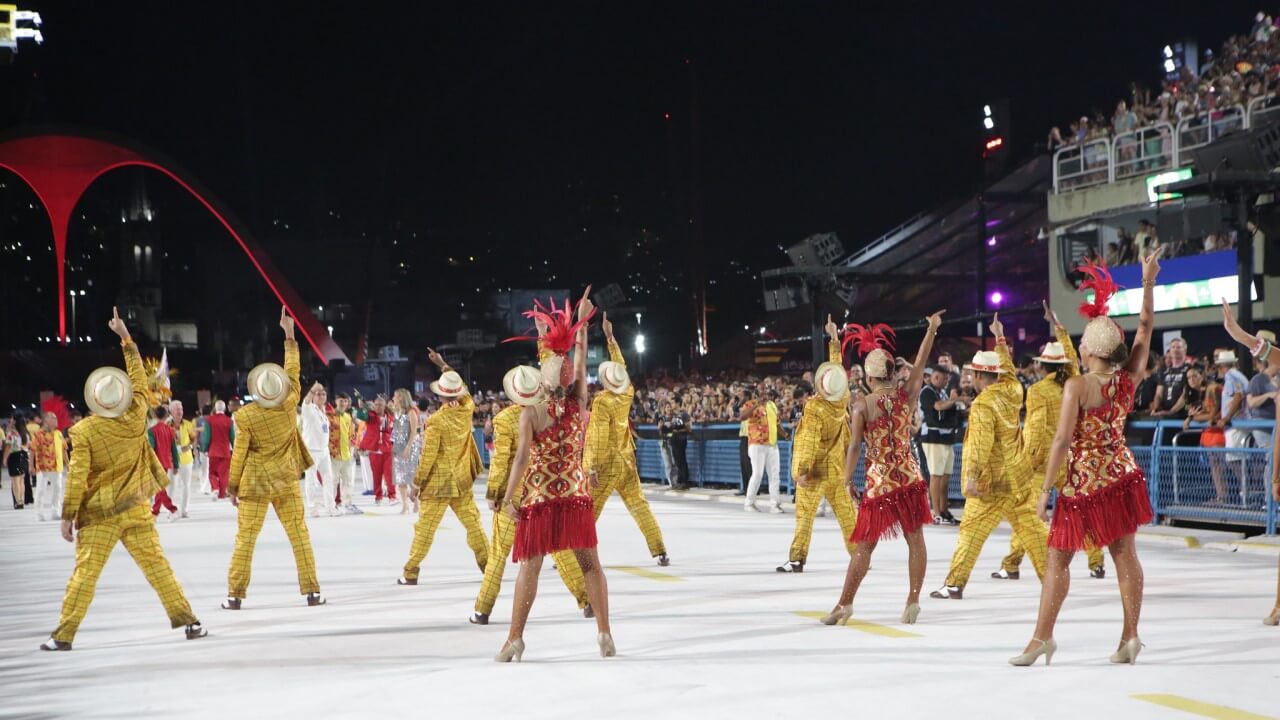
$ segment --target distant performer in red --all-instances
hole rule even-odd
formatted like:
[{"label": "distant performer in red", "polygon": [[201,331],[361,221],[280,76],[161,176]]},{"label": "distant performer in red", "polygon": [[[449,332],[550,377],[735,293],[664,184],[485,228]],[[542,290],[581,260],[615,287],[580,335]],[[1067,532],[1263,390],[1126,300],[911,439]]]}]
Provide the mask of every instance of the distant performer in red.
[{"label": "distant performer in red", "polygon": [[231,418],[226,414],[226,403],[220,400],[215,403],[213,414],[206,418],[205,430],[201,442],[201,448],[206,454],[209,466],[209,475],[211,490],[216,493],[215,499],[226,499],[231,452],[234,439],[234,429]]},{"label": "distant performer in red", "polygon": [[390,502],[394,502],[397,498],[392,474],[393,470],[393,454],[392,431],[395,421],[387,410],[385,398],[379,395],[373,402],[366,419],[365,430],[358,447],[366,453],[370,464],[376,504],[383,503],[385,486],[385,497]]}]

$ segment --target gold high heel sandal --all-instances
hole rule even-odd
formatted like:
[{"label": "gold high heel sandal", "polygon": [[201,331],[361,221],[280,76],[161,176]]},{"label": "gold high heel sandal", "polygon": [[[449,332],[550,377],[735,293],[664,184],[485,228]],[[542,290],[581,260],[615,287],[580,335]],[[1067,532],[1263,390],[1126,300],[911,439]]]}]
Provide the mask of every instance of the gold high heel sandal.
[{"label": "gold high heel sandal", "polygon": [[1127,663],[1131,665],[1136,664],[1136,659],[1143,645],[1138,637],[1136,636],[1126,641],[1122,642],[1118,650],[1110,658],[1110,663],[1121,664]]},{"label": "gold high heel sandal", "polygon": [[597,640],[600,650],[601,657],[612,657],[616,655],[616,648],[610,633],[599,633]]},{"label": "gold high heel sandal", "polygon": [[1276,606],[1269,616],[1263,619],[1263,624],[1269,626],[1276,626],[1280,625],[1280,606]]},{"label": "gold high heel sandal", "polygon": [[1009,664],[1020,667],[1031,666],[1041,655],[1045,655],[1045,666],[1051,665],[1051,659],[1057,648],[1056,641],[1051,638],[1047,640],[1040,640],[1033,637],[1033,642],[1040,642],[1040,647],[1009,659]]},{"label": "gold high heel sandal", "polygon": [[851,606],[837,605],[833,611],[826,616],[820,619],[821,623],[828,626],[840,624],[841,625],[846,625],[851,616],[852,612]]},{"label": "gold high heel sandal", "polygon": [[508,641],[494,658],[496,662],[504,663],[511,662],[513,658],[517,662],[521,662],[523,653],[525,649],[525,645],[522,638],[512,641]]},{"label": "gold high heel sandal", "polygon": [[917,603],[910,603],[904,609],[901,618],[901,622],[904,624],[915,624],[920,612],[920,605]]}]

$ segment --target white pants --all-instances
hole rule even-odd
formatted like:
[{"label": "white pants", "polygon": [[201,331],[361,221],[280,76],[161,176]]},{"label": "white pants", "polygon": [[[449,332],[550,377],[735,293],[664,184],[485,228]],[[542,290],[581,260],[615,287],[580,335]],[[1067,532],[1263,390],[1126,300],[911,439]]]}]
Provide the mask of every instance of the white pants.
[{"label": "white pants", "polygon": [[62,474],[58,472],[38,472],[36,476],[36,482],[34,493],[39,520],[50,520],[60,518],[63,485]]},{"label": "white pants", "polygon": [[212,494],[212,490],[209,478],[209,463],[207,455],[203,453],[196,453],[195,458],[199,479],[199,492],[204,495],[208,495]]},{"label": "white pants", "polygon": [[363,454],[360,459],[362,493],[373,493],[373,484],[370,460],[368,454]]},{"label": "white pants", "polygon": [[353,505],[356,494],[354,483],[354,463],[353,459],[342,460],[330,458],[330,462],[335,478],[334,489],[340,489],[343,504],[348,506]]},{"label": "white pants", "polygon": [[168,492],[180,515],[186,515],[190,497],[193,491],[192,464],[180,465],[172,475],[172,481]]},{"label": "white pants", "polygon": [[748,445],[748,456],[752,469],[752,473],[748,488],[745,502],[747,506],[753,505],[760,487],[763,476],[767,471],[769,478],[769,491],[771,504],[776,506],[781,504],[780,489],[780,458],[779,451],[776,445]]},{"label": "white pants", "polygon": [[327,514],[333,511],[335,507],[335,482],[328,452],[326,447],[325,449],[308,449],[316,463],[305,471],[306,505],[313,511],[317,510]]}]

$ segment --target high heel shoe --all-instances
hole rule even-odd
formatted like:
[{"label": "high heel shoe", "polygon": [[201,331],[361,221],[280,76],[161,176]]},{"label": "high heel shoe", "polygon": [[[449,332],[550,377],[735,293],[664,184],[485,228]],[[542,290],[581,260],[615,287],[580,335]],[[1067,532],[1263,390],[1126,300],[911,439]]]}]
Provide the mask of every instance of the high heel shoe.
[{"label": "high heel shoe", "polygon": [[909,603],[904,609],[901,618],[901,622],[904,624],[915,624],[920,611],[920,605],[916,603]]},{"label": "high heel shoe", "polygon": [[833,611],[826,616],[820,619],[820,622],[825,625],[846,625],[852,613],[851,606],[841,605],[837,605]]},{"label": "high heel shoe", "polygon": [[521,662],[523,653],[525,649],[525,645],[521,637],[515,640],[510,640],[505,643],[501,651],[495,656],[494,661],[502,663],[512,662],[513,657],[516,662]]},{"label": "high heel shoe", "polygon": [[1033,642],[1040,642],[1040,647],[1009,659],[1009,664],[1020,667],[1033,665],[1041,655],[1045,655],[1045,666],[1051,665],[1051,659],[1057,648],[1055,640],[1051,638],[1047,640],[1041,640],[1033,638]]},{"label": "high heel shoe", "polygon": [[1263,619],[1263,624],[1269,626],[1275,626],[1280,625],[1280,606],[1276,606],[1273,610],[1270,615]]},{"label": "high heel shoe", "polygon": [[610,633],[599,633],[597,640],[600,650],[601,657],[612,657],[616,655],[616,648]]},{"label": "high heel shoe", "polygon": [[1136,659],[1143,645],[1138,637],[1134,637],[1122,642],[1118,650],[1110,658],[1110,663],[1121,664],[1127,663],[1131,665],[1136,664]]}]

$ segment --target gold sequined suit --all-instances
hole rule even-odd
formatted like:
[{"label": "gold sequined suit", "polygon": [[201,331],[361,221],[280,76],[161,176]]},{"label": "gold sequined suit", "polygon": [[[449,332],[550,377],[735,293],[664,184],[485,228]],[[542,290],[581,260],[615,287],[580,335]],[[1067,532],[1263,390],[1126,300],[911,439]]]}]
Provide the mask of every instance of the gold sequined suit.
[{"label": "gold sequined suit", "polygon": [[[1058,384],[1053,377],[1049,376],[1032,385],[1027,391],[1025,424],[1023,431],[1023,446],[1024,454],[1031,466],[1033,482],[1041,482],[1045,475],[1049,452],[1056,434],[1063,396],[1063,386]],[[1068,376],[1079,375],[1079,359],[1069,333],[1060,325],[1055,330],[1057,339],[1064,349],[1067,361],[1065,366]],[[1002,568],[1009,573],[1017,573],[1025,552],[1016,534],[1010,541],[1010,553],[1002,560]],[[1088,564],[1091,569],[1100,568],[1104,563],[1102,551],[1098,548],[1090,548],[1088,552]],[[1053,484],[1059,488],[1066,478],[1065,462]],[[1038,501],[1038,493],[1033,491],[1027,495],[1034,510]]]},{"label": "gold sequined suit", "polygon": [[265,520],[268,506],[273,507],[294,551],[300,594],[319,593],[319,586],[299,481],[303,471],[314,463],[302,440],[297,425],[297,412],[300,395],[298,344],[291,339],[284,342],[284,368],[289,380],[289,390],[283,402],[274,408],[267,408],[252,402],[235,413],[235,439],[230,468],[228,493],[238,497],[238,528],[228,576],[228,598],[244,598],[251,579],[251,565],[257,537]]},{"label": "gold sequined suit", "polygon": [[1043,576],[1047,551],[1048,528],[1038,517],[1028,495],[1036,492],[1032,468],[1023,451],[1020,422],[1023,390],[1006,341],[1002,337],[997,344],[1001,373],[998,379],[981,392],[972,404],[963,449],[961,479],[967,496],[969,483],[976,482],[978,495],[967,497],[956,549],[945,585],[964,588],[986,540],[1002,519],[1008,519],[1016,536],[1031,555],[1037,574]]},{"label": "gold sequined suit", "polygon": [[[491,454],[486,496],[489,501],[500,503],[505,495],[512,461],[516,455],[519,432],[519,423],[522,407],[512,404],[493,417],[494,446]],[[500,509],[493,513],[492,536],[483,580],[475,605],[475,612],[487,615],[491,613],[498,595],[506,564],[514,543],[516,522],[512,517]],[[554,563],[563,581],[581,608],[587,605],[585,578],[572,551],[562,551],[552,554]],[[519,505],[518,496],[514,501]]]},{"label": "gold sequined suit", "polygon": [[77,531],[75,566],[64,596],[59,623],[52,635],[54,640],[71,643],[93,599],[97,583],[106,562],[117,542],[122,542],[160,598],[173,628],[198,622],[162,550],[149,505],[151,496],[166,486],[169,479],[147,441],[148,379],[136,345],[130,340],[121,345],[133,392],[130,407],[118,418],[90,416],[70,428],[72,449],[63,504],[63,519],[74,522]]},{"label": "gold sequined suit", "polygon": [[[634,396],[634,386],[630,385],[620,395],[607,390],[598,391],[593,398],[587,430],[582,470],[589,476],[593,470],[597,475],[597,485],[592,491],[594,514],[597,520],[615,488],[644,536],[651,556],[656,557],[667,554],[660,528],[642,491],[636,463],[636,451],[629,423],[630,411]],[[625,360],[616,342],[609,341],[610,360],[625,367]]]},{"label": "gold sequined suit", "polygon": [[[847,550],[852,555],[853,549],[851,538],[857,519],[857,513],[844,482],[845,458],[850,441],[848,398],[830,402],[816,395],[807,400],[793,439],[791,474],[793,478],[802,475],[808,475],[809,487],[797,485],[795,506],[796,526],[789,556],[789,561],[802,563],[806,562],[812,534],[814,518],[822,499],[826,498],[838,520]],[[829,340],[829,362],[841,363],[841,349],[838,343]]]},{"label": "gold sequined suit", "polygon": [[419,492],[420,504],[419,520],[415,525],[409,560],[404,567],[404,577],[412,581],[418,578],[421,563],[429,552],[434,536],[447,509],[452,509],[465,528],[469,545],[482,572],[485,568],[489,552],[479,512],[472,494],[473,481],[484,468],[474,441],[472,420],[476,406],[469,392],[465,392],[454,404],[445,404],[428,418],[425,425],[421,452],[414,482]]}]

